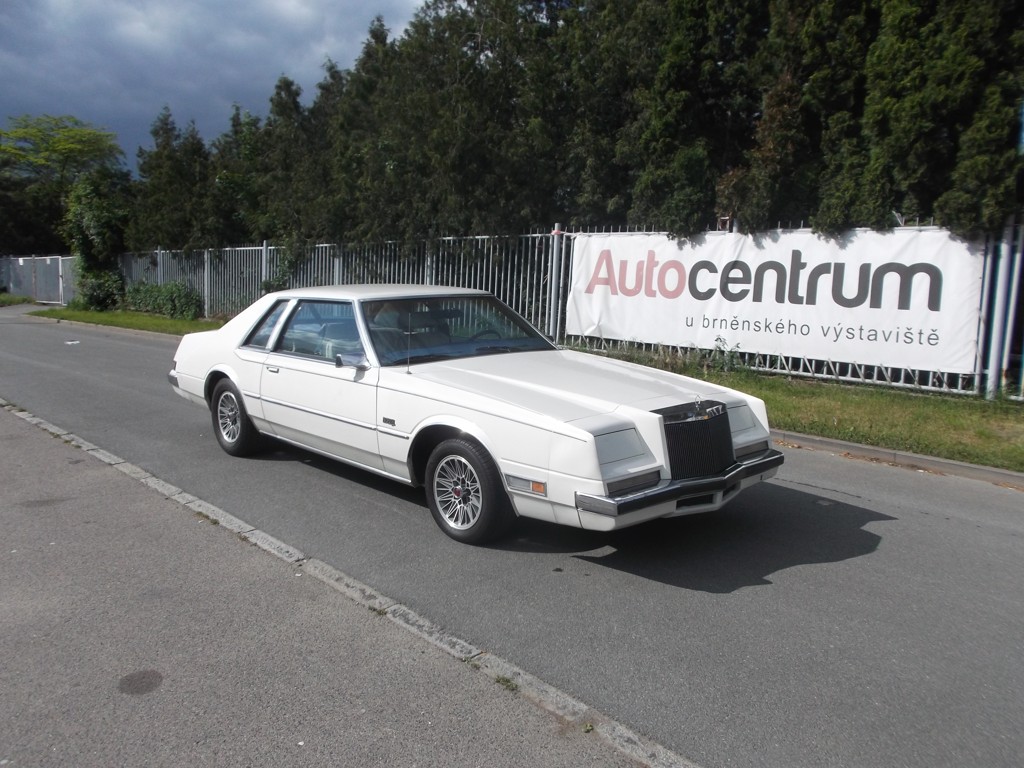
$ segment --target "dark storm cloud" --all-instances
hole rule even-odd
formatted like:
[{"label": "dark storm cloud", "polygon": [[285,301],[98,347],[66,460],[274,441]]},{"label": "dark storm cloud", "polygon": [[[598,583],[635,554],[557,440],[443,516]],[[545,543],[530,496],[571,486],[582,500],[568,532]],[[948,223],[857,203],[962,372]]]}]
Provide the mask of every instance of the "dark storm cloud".
[{"label": "dark storm cloud", "polygon": [[421,2],[415,0],[113,0],[0,0],[0,126],[15,115],[68,114],[116,133],[133,168],[136,148],[150,145],[149,127],[166,104],[180,127],[194,120],[202,136],[209,141],[227,129],[233,105],[263,117],[278,76],[288,75],[310,96],[323,75],[322,66],[329,57],[343,67],[350,67],[361,48],[373,17],[380,14],[395,37],[400,34]]}]

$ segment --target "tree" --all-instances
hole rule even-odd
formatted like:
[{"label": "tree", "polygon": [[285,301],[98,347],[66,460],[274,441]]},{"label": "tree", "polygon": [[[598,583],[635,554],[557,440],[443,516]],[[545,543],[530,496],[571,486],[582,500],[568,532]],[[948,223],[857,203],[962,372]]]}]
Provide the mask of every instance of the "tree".
[{"label": "tree", "polygon": [[[920,3],[909,0],[883,0],[880,30],[869,51],[865,67],[867,82],[863,125],[868,151],[858,215],[861,223],[880,229],[895,225],[895,213],[906,219],[930,219],[936,212],[938,199],[944,201],[940,209],[950,214],[958,231],[990,230],[995,221],[1015,211],[1021,200],[1014,194],[1019,163],[1013,161],[1017,101],[1024,85],[1021,55],[1024,51],[1021,27],[1024,15],[1018,4],[1004,0],[988,0],[969,4],[948,0]],[[965,197],[981,193],[981,201],[969,216]],[[983,188],[995,184],[995,194],[984,193]]]},{"label": "tree", "polygon": [[327,120],[331,144],[331,161],[345,223],[344,230],[347,238],[369,240],[395,237],[388,230],[388,223],[383,216],[388,174],[394,166],[390,158],[392,151],[382,130],[390,111],[384,94],[389,85],[390,71],[395,58],[395,47],[380,16],[371,23],[368,36],[351,72],[347,74],[344,93]]},{"label": "tree", "polygon": [[665,3],[642,0],[634,4],[599,0],[578,5],[566,11],[557,40],[565,64],[566,80],[562,90],[568,124],[563,144],[557,148],[564,159],[561,170],[568,212],[568,222],[580,226],[626,225],[633,205],[633,191],[638,170],[632,143],[645,106],[640,97],[651,89],[661,61],[661,43],[666,31]]},{"label": "tree", "polygon": [[[1009,0],[796,0],[636,0],[426,0],[400,39],[391,39],[382,19],[374,19],[359,57],[349,72],[328,60],[310,106],[297,83],[283,75],[275,86],[265,120],[234,110],[228,131],[207,147],[193,127],[180,131],[166,108],[153,126],[154,147],[139,153],[140,178],[129,234],[130,247],[202,247],[268,239],[287,246],[296,260],[313,241],[408,240],[476,232],[509,233],[560,221],[581,226],[651,226],[692,238],[726,216],[748,232],[800,220],[831,236],[860,225],[888,229],[902,219],[938,219],[958,233],[974,235],[999,228],[1024,203],[1024,162],[1017,148],[1024,77],[1024,6]],[[0,160],[0,204],[20,221],[37,222],[62,209],[50,190],[77,167],[45,160],[54,156],[29,132],[13,143],[6,135]],[[43,242],[36,230],[0,221],[0,248]],[[78,149],[103,163],[102,143]]]},{"label": "tree", "polygon": [[973,42],[978,58],[985,62],[984,87],[975,88],[971,112],[963,118],[948,188],[935,200],[935,212],[944,225],[963,235],[973,236],[1000,231],[1009,216],[1019,213],[1024,202],[1024,159],[1019,149],[1021,130],[1021,94],[1024,88],[1024,8],[1013,2],[989,2],[981,18],[970,18],[970,32],[981,37]]},{"label": "tree", "polygon": [[78,177],[67,196],[65,216],[61,226],[61,232],[77,261],[77,291],[76,302],[90,309],[102,311],[117,308],[120,304],[124,290],[124,281],[119,266],[119,257],[124,251],[124,235],[130,212],[130,176],[127,171],[99,168]]},{"label": "tree", "polygon": [[122,167],[123,154],[116,142],[115,135],[70,116],[25,116],[10,119],[8,129],[0,131],[0,195],[8,221],[0,231],[0,251],[56,252],[64,248],[59,232],[64,213],[65,198],[75,181],[84,174],[97,170],[116,171]]},{"label": "tree", "polygon": [[68,194],[65,216],[61,226],[61,233],[74,255],[80,259],[80,267],[90,272],[116,269],[125,247],[125,233],[131,209],[131,180],[128,171],[100,168],[79,176]]},{"label": "tree", "polygon": [[183,132],[178,128],[169,109],[165,107],[150,129],[154,144],[153,149],[140,148],[138,152],[138,168],[140,184],[128,233],[128,245],[132,250],[142,251],[163,247],[187,249],[207,245],[207,231],[206,212],[209,208],[208,191],[211,174],[209,153],[193,122]]},{"label": "tree", "polygon": [[28,181],[13,172],[13,161],[0,156],[0,238],[0,255],[11,254],[28,254],[41,251],[45,252],[54,250],[41,245],[53,240],[55,235],[51,228],[39,219],[31,209],[31,199],[27,193]]},{"label": "tree", "polygon": [[961,136],[955,165],[951,178],[952,186],[936,200],[935,209],[941,221],[953,231],[968,237],[976,237],[999,231],[1009,217],[1021,210],[1021,180],[1024,175],[1024,162],[1020,153],[1013,145],[1018,134],[1016,100],[1021,89],[997,83],[987,89],[984,100]]},{"label": "tree", "polygon": [[689,0],[676,0],[669,4],[669,15],[662,26],[665,37],[659,42],[661,62],[653,83],[638,96],[643,108],[624,135],[623,154],[633,165],[636,173],[630,223],[662,226],[684,238],[703,232],[716,217],[716,186],[719,176],[727,169],[741,165],[752,144],[753,125],[761,105],[758,74],[753,67],[765,31],[769,26],[767,6],[758,0],[732,0],[711,4]]},{"label": "tree", "polygon": [[[323,213],[325,197],[331,196],[330,160],[323,148],[327,138],[318,134],[323,131],[322,125],[314,126],[312,113],[301,102],[302,88],[288,77],[282,76],[278,81],[270,101],[269,114],[259,136],[257,191],[259,216],[254,221],[254,232],[258,239],[272,239],[300,250],[305,242],[322,240],[332,234],[329,215]],[[329,61],[328,71],[337,71]]]},{"label": "tree", "polygon": [[558,150],[563,142],[565,120],[560,105],[565,85],[557,58],[553,54],[561,3],[523,3],[516,0],[430,0],[418,11],[402,39],[390,46],[381,26],[371,30],[372,46],[367,46],[352,78],[354,99],[372,85],[372,136],[360,145],[359,166],[363,169],[357,195],[366,201],[357,229],[364,238],[384,225],[404,239],[472,231],[508,232],[527,228],[558,213],[561,183]]},{"label": "tree", "polygon": [[203,217],[204,245],[219,247],[239,244],[257,239],[256,232],[260,218],[259,207],[259,147],[261,126],[259,118],[241,111],[237,104],[233,110],[229,130],[213,141],[210,156],[210,182]]},{"label": "tree", "polygon": [[812,228],[834,236],[861,224],[858,209],[868,157],[866,141],[861,129],[866,91],[865,64],[869,47],[877,35],[880,19],[875,0],[827,0],[812,6],[802,32],[807,77],[805,103],[809,116],[809,141],[821,157],[821,170],[817,185],[818,205],[809,211]]}]

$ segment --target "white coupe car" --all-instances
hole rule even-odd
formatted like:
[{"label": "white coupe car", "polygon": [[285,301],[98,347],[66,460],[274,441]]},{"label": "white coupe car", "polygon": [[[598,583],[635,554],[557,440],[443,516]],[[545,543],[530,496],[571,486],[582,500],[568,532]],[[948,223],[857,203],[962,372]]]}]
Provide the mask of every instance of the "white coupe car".
[{"label": "white coupe car", "polygon": [[784,456],[771,447],[765,406],[758,398],[687,377],[554,346],[530,324],[489,293],[475,290],[413,285],[352,285],[289,290],[264,296],[218,330],[186,335],[177,349],[169,379],[176,393],[211,410],[214,433],[225,451],[238,457],[255,451],[266,435],[425,490],[429,507],[441,530],[460,542],[481,543],[496,538],[518,516],[605,532],[659,518],[717,510],[744,488],[774,476]]}]

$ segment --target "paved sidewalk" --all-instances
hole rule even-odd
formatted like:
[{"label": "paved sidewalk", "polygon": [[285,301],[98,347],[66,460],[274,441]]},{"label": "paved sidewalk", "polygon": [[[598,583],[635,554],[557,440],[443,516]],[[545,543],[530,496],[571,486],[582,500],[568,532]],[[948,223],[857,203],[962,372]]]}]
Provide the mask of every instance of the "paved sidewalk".
[{"label": "paved sidewalk", "polygon": [[0,748],[0,766],[462,766],[618,766],[687,764],[520,671],[449,636],[378,594],[222,515],[220,526],[196,511],[203,504],[70,435],[53,436],[59,429],[0,407]]}]

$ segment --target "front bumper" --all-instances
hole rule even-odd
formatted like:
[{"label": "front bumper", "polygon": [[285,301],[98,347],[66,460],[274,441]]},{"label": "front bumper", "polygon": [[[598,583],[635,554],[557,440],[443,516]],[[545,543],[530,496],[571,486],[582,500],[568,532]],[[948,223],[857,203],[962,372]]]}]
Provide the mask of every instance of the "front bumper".
[{"label": "front bumper", "polygon": [[577,492],[575,496],[576,507],[581,512],[588,512],[615,518],[675,501],[678,509],[690,506],[704,506],[703,500],[724,499],[729,498],[744,485],[746,480],[757,481],[757,476],[772,476],[784,462],[784,456],[780,451],[770,448],[763,452],[745,457],[718,475],[697,478],[663,481],[654,487],[618,496],[603,496]]}]

